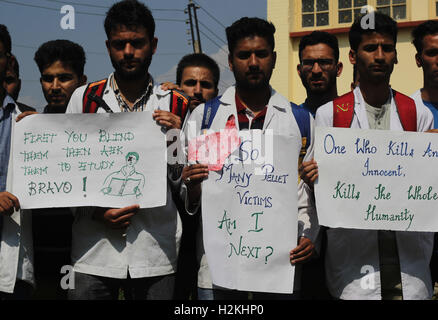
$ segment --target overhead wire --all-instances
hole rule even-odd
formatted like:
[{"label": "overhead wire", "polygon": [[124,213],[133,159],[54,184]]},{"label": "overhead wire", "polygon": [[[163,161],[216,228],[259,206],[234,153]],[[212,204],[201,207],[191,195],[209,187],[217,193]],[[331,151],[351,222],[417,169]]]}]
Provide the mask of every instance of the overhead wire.
[{"label": "overhead wire", "polygon": [[201,30],[200,29],[200,33],[214,44],[221,50],[228,55],[228,51],[224,50],[221,45],[220,45],[215,41],[209,37],[206,33]]},{"label": "overhead wire", "polygon": [[[45,6],[30,4],[7,0],[0,0],[0,2],[2,2],[21,6],[37,8],[42,9],[50,10],[59,12],[59,9]],[[180,19],[160,18],[155,18],[156,21],[178,22],[186,22],[186,20]],[[75,13],[79,14],[97,16],[105,16],[105,14],[101,13],[93,13],[89,12],[77,11],[75,9]]]},{"label": "overhead wire", "polygon": [[224,44],[226,44],[228,43],[224,40],[213,31],[209,28],[203,23],[198,19],[199,24],[202,26],[212,34],[220,41]]},{"label": "overhead wire", "polygon": [[[44,0],[47,1],[59,3],[63,3],[67,4],[74,5],[89,7],[98,8],[108,9],[111,7],[109,6],[97,5],[93,4],[76,2],[71,1],[53,0]],[[182,9],[170,9],[154,8],[150,8],[151,11],[161,11],[180,12],[184,12],[184,10]]]},{"label": "overhead wire", "polygon": [[76,5],[88,7],[99,8],[107,9],[110,7],[101,5],[86,4],[77,2],[68,1],[50,0],[44,0],[46,1],[59,3],[63,3],[71,5]]},{"label": "overhead wire", "polygon": [[[201,30],[199,30],[200,34],[201,34],[220,49],[223,52],[228,55],[228,50],[224,50],[223,47],[214,40],[211,37]],[[213,35],[221,42],[225,45],[228,43],[224,40],[208,27],[201,21],[197,18],[199,23],[203,28],[207,30]],[[218,20],[206,10],[204,8],[194,1],[195,4],[222,27],[225,29],[226,27]],[[220,83],[226,87],[227,87],[231,86],[226,82],[221,79],[220,78],[219,83]],[[227,71],[229,67],[216,60],[217,63]]]},{"label": "overhead wire", "polygon": [[221,23],[218,19],[211,14],[205,9],[200,5],[194,1],[196,5],[198,5],[202,11],[203,11],[211,18],[221,26],[225,29],[226,29],[226,26]]},{"label": "overhead wire", "polygon": [[[48,10],[60,12],[58,8],[49,7],[45,6],[26,3],[8,0],[0,0],[0,2],[22,6]],[[110,7],[99,5],[67,1],[55,0],[45,0],[52,2],[69,4],[74,5],[104,9],[108,9]],[[214,40],[204,32],[200,29],[200,33],[216,46],[222,51],[228,55],[228,51],[224,50],[222,46],[220,45]],[[224,40],[202,22],[198,20],[201,25],[213,35],[222,43],[227,44]],[[216,18],[205,9],[201,6],[195,2],[200,8],[203,11],[211,18],[221,26],[225,29],[226,27]],[[155,18],[156,21],[181,22],[186,22],[186,20],[181,19],[177,19]],[[75,10],[75,13],[86,15],[99,16],[106,16],[102,13],[96,13],[79,11]],[[153,11],[162,11],[185,12],[181,9],[150,9]],[[14,44],[14,46],[33,49],[37,49],[37,47],[28,46],[26,45]],[[93,54],[104,55],[107,53],[99,52],[93,52],[85,52],[88,54]],[[176,53],[157,53],[157,55],[179,55]],[[227,69],[229,67],[218,62],[218,64]],[[221,82],[227,85],[222,79]]]}]

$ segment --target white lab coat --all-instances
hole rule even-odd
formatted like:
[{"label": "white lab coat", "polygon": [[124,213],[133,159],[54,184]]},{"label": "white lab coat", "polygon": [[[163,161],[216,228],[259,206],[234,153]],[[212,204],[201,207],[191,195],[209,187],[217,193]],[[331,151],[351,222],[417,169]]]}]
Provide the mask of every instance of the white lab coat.
[{"label": "white lab coat", "polygon": [[[11,216],[7,216],[3,215],[3,226],[1,234],[0,255],[0,292],[13,293],[15,285],[17,279],[22,280],[34,285],[33,262],[32,222],[32,218],[30,210],[19,210],[14,212]],[[5,190],[11,192],[12,188],[13,170],[13,152],[11,143],[10,157],[9,157],[7,181]],[[15,122],[16,117],[20,112],[16,103],[15,110],[12,116],[12,121]],[[4,106],[8,103],[14,103],[11,97],[7,96],[4,101]],[[11,138],[13,134],[14,126],[12,123],[12,127]]]},{"label": "white lab coat", "polygon": [[[269,101],[264,123],[263,129],[272,129],[275,135],[297,136],[301,142],[301,133],[293,115],[289,101],[284,97],[271,88],[271,97]],[[298,187],[298,237],[305,236],[315,243],[319,230],[319,226],[316,217],[316,213],[309,189],[301,180]],[[227,89],[220,99],[220,105],[210,127],[211,131],[219,131],[225,128],[226,123],[230,115],[234,115],[238,127],[238,119],[235,101],[235,87],[233,86]],[[211,288],[211,279],[204,251],[202,239],[202,223],[197,236],[198,239],[197,244],[198,257],[201,261],[200,270],[198,274],[198,286],[204,288]],[[205,105],[201,104],[192,113],[185,126],[185,135],[186,139],[194,138],[193,134],[196,136],[201,135],[201,126]],[[300,274],[298,265],[296,272],[294,291],[300,290]],[[313,158],[313,142],[309,147],[305,160],[307,161]],[[183,198],[187,199],[185,193],[185,185],[183,185]],[[313,118],[310,117],[312,131],[313,133]],[[298,163],[298,159],[292,159],[290,160]],[[301,148],[301,144],[298,147],[298,154]]]},{"label": "white lab coat", "polygon": [[[381,290],[379,266],[378,231],[336,228],[327,229],[327,249],[325,263],[328,289],[334,297],[342,299],[372,299],[376,300],[381,299]],[[407,300],[430,299],[432,295],[432,285],[429,265],[433,247],[433,233],[419,232],[406,232],[396,231],[396,237],[400,264],[403,298]],[[365,129],[369,128],[364,100],[359,87],[354,90],[355,100],[354,114],[351,127]],[[318,108],[315,120],[316,126],[322,126],[331,127],[333,123],[333,101]],[[430,111],[423,105],[417,104],[417,131],[426,131],[432,128],[433,122],[433,117]],[[392,97],[391,102],[390,126],[392,131],[403,131],[398,115],[394,99]]]},{"label": "white lab coat", "polygon": [[[177,209],[173,201],[169,182],[167,188],[167,201],[165,206],[155,208],[141,209],[132,217],[130,226],[125,230],[113,230],[102,223],[93,219],[90,210],[79,210],[75,215],[72,232],[72,262],[75,271],[88,274],[113,278],[125,279],[128,275],[132,278],[151,277],[175,273],[182,229],[181,222]],[[146,105],[145,111],[152,111],[156,109],[169,110],[170,91],[161,90],[159,86],[154,86],[153,91]],[[68,105],[66,113],[81,113],[83,96],[86,86],[79,88],[74,92]],[[107,85],[102,98],[114,112],[121,112],[113,90]],[[105,112],[102,108],[98,108],[98,113]]]}]

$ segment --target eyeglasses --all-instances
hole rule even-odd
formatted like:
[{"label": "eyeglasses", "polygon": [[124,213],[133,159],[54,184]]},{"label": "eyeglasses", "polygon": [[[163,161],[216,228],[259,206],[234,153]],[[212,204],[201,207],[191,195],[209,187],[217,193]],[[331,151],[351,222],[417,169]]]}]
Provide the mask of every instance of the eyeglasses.
[{"label": "eyeglasses", "polygon": [[301,64],[303,69],[307,71],[313,69],[314,64],[317,63],[321,69],[325,71],[333,67],[334,65],[334,60],[332,59],[303,59]]}]

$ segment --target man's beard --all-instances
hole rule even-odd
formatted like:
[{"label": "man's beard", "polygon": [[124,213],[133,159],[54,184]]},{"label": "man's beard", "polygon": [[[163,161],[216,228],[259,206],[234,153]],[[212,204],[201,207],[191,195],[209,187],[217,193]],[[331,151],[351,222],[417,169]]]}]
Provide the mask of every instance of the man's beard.
[{"label": "man's beard", "polygon": [[236,85],[240,88],[249,91],[255,91],[262,90],[268,87],[269,87],[269,81],[270,77],[267,77],[265,74],[259,81],[255,82],[252,82],[247,80],[246,76],[240,77],[234,73],[234,76],[236,80]]},{"label": "man's beard", "polygon": [[[370,83],[374,85],[378,85],[384,83],[389,83],[391,75],[393,71],[394,65],[392,64],[385,64],[387,63],[380,65],[383,70],[381,71],[383,72],[374,72],[372,69],[374,65],[358,65],[358,71],[361,76],[360,75],[359,81],[364,83],[366,82]],[[366,69],[361,69],[364,68]]]},{"label": "man's beard", "polygon": [[190,103],[189,107],[192,112],[197,106],[206,102],[206,100],[204,98],[195,96],[191,96],[193,97],[190,97]]},{"label": "man's beard", "polygon": [[138,63],[135,69],[129,71],[123,68],[122,64],[123,65],[126,60],[116,61],[111,57],[111,61],[117,75],[121,80],[128,81],[138,80],[144,78],[148,73],[148,69],[150,65],[152,58],[152,54],[146,58],[142,61],[137,59],[129,61],[134,61],[138,62]]},{"label": "man's beard", "polygon": [[[52,93],[52,94],[45,91],[43,91],[44,96],[47,102],[46,112],[49,113],[65,113],[70,97],[69,98],[64,94],[59,92],[57,93]],[[53,101],[53,97],[60,97],[61,101],[59,101],[60,99],[59,100],[55,102]]]},{"label": "man's beard", "polygon": [[46,110],[45,108],[46,113],[65,113],[67,108],[68,104],[64,104],[66,105],[47,105]]},{"label": "man's beard", "polygon": [[[323,77],[313,78],[312,76],[308,77],[304,74],[300,77],[303,85],[305,88],[308,95],[311,94],[325,94],[325,93],[330,91],[336,84],[336,73],[330,74],[329,72],[326,76],[326,77],[321,76]],[[325,82],[321,85],[312,85],[311,82],[313,81],[321,81]]]},{"label": "man's beard", "polygon": [[333,83],[327,82],[325,85],[319,86],[312,85],[308,83],[305,83],[305,85],[306,91],[314,94],[318,93],[319,94],[323,94],[331,90],[331,89],[334,85],[334,81]]},{"label": "man's beard", "polygon": [[437,88],[438,88],[438,75],[437,75],[432,74],[427,77],[427,82],[425,83],[428,83],[430,87]]}]

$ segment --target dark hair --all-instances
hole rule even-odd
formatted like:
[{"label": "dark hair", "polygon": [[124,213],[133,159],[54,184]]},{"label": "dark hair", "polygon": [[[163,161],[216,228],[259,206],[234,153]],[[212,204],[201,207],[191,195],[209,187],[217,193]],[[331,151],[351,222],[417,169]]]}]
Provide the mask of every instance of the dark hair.
[{"label": "dark hair", "polygon": [[84,73],[84,66],[86,61],[85,54],[83,48],[79,45],[75,43],[68,40],[53,40],[45,43],[41,45],[35,54],[34,59],[38,66],[40,73],[43,73],[44,69],[48,67],[52,64],[57,61],[61,61],[65,65],[69,66],[75,73],[80,78]]},{"label": "dark hair", "polygon": [[110,39],[110,35],[112,31],[117,29],[120,25],[125,26],[129,29],[134,29],[139,26],[144,27],[147,31],[150,40],[154,39],[155,29],[155,22],[151,12],[145,5],[135,0],[125,0],[114,4],[107,12],[104,24],[105,31],[108,39]]},{"label": "dark hair", "polygon": [[301,54],[305,47],[310,46],[316,45],[321,43],[325,44],[331,48],[334,52],[335,62],[337,63],[339,59],[339,46],[337,37],[333,35],[326,32],[320,31],[315,31],[310,34],[303,37],[299,44],[299,58],[301,63],[302,58]]},{"label": "dark hair", "polygon": [[395,45],[397,42],[397,36],[398,30],[397,23],[390,17],[380,12],[372,12],[368,13],[368,15],[374,15],[374,28],[368,28],[366,29],[362,28],[361,23],[362,18],[365,17],[366,14],[362,14],[357,18],[351,27],[349,33],[349,38],[350,48],[356,52],[362,40],[362,34],[370,34],[374,32],[381,34],[385,34],[391,36]]},{"label": "dark hair", "polygon": [[235,22],[230,26],[226,28],[226,33],[228,44],[229,53],[231,56],[236,45],[239,40],[244,38],[253,36],[257,36],[265,38],[268,43],[273,51],[275,46],[274,34],[276,30],[274,25],[272,23],[262,19],[254,17],[254,18],[243,17]]},{"label": "dark hair", "polygon": [[423,38],[427,35],[433,35],[438,34],[438,21],[434,20],[429,20],[417,26],[412,32],[413,41],[412,42],[416,48],[417,52],[421,54],[423,50]]},{"label": "dark hair", "polygon": [[201,53],[196,53],[190,54],[184,56],[179,62],[177,67],[176,76],[176,82],[179,86],[181,84],[182,76],[184,69],[188,67],[204,67],[208,69],[212,73],[213,77],[213,81],[216,89],[217,89],[219,81],[220,75],[220,71],[217,63],[212,58],[205,54]]},{"label": "dark hair", "polygon": [[0,24],[0,41],[3,45],[6,51],[6,53],[11,53],[11,46],[12,48],[11,42],[11,38],[8,30],[6,26],[2,24]]}]

